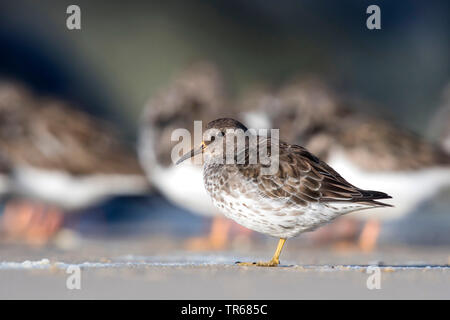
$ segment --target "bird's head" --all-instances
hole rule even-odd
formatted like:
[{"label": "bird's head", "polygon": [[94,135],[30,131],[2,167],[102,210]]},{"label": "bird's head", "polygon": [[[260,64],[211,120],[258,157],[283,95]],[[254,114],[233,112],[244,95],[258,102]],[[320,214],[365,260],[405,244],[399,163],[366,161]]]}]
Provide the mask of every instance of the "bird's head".
[{"label": "bird's head", "polygon": [[195,147],[190,151],[184,154],[176,163],[177,164],[193,157],[198,154],[202,153],[207,156],[214,157],[219,155],[222,156],[226,153],[226,141],[233,141],[233,150],[234,152],[235,145],[234,141],[237,136],[246,133],[248,129],[243,124],[236,120],[229,118],[222,118],[209,122],[203,135],[203,138],[200,146]]}]

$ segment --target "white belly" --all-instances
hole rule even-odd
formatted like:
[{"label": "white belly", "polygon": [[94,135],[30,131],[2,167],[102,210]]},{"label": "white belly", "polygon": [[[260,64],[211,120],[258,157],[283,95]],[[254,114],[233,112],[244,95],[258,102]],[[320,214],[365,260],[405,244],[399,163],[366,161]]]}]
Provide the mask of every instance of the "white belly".
[{"label": "white belly", "polygon": [[[297,205],[288,205],[284,202],[261,197],[256,199],[235,193],[238,197],[221,193],[223,201],[219,201],[212,197],[214,205],[222,211],[225,216],[235,221],[245,227],[252,230],[279,238],[289,238],[294,237],[304,232],[311,231],[327,223],[344,214],[352,211],[366,208],[365,205],[350,203],[312,203],[305,207]],[[257,192],[255,191],[252,195],[253,197]]]}]

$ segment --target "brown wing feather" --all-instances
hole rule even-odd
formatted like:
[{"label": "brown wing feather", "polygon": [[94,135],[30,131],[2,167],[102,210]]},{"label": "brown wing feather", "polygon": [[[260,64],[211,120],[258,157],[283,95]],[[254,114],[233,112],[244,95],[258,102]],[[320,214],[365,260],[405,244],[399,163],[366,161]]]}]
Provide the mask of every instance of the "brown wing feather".
[{"label": "brown wing feather", "polygon": [[361,202],[376,206],[391,206],[373,200],[392,198],[383,192],[368,190],[363,190],[356,187],[348,182],[333,169],[328,165],[302,147],[297,145],[290,145],[280,142],[279,159],[279,171],[274,175],[262,175],[260,171],[261,167],[257,165],[243,165],[239,166],[241,174],[249,175],[249,172],[257,172],[258,187],[261,195],[293,202],[305,206],[310,202],[338,202],[342,201],[351,202]]},{"label": "brown wing feather", "polygon": [[[307,173],[306,177],[312,176],[320,180],[320,186],[316,192],[320,192],[320,202],[340,201],[361,202],[371,202],[372,200],[392,198],[385,193],[377,191],[360,189],[346,181],[343,177],[327,164],[308,152],[305,148],[294,145],[289,145],[288,147],[291,151],[297,157],[299,162],[308,163],[311,167],[311,173]],[[304,189],[311,190],[308,186],[304,186]]]}]

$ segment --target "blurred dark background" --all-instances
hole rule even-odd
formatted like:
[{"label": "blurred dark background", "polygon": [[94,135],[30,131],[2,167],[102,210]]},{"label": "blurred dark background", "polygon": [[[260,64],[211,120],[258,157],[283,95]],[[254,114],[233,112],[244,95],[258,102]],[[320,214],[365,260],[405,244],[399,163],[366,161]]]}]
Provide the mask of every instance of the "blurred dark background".
[{"label": "blurred dark background", "polygon": [[[66,27],[66,8],[74,1],[26,1],[20,0],[0,3],[0,73],[21,80],[40,92],[51,93],[76,102],[92,113],[106,113],[112,119],[127,126],[130,134],[146,99],[189,62],[203,59],[214,61],[224,70],[232,94],[236,95],[260,82],[277,83],[297,74],[319,73],[339,89],[379,103],[383,112],[416,131],[423,132],[423,125],[437,107],[443,88],[449,77],[449,1],[328,1],[294,0],[271,2],[261,0],[246,2],[234,0],[154,1],[76,1],[81,9],[82,30],[69,31]],[[366,9],[371,3],[381,7],[381,30],[367,30],[366,25]]]},{"label": "blurred dark background", "polygon": [[[35,1],[17,0],[0,2],[0,77],[19,81],[30,87],[38,94],[55,96],[73,102],[89,113],[108,118],[134,142],[138,119],[146,100],[189,63],[201,60],[213,61],[223,71],[232,96],[238,96],[243,92],[262,83],[279,84],[296,75],[316,74],[325,79],[339,90],[377,103],[380,113],[421,134],[426,134],[428,122],[441,102],[442,91],[450,78],[449,61],[449,1],[324,1],[302,0],[269,1],[209,0],[177,1]],[[122,223],[124,213],[139,220],[155,207],[164,214],[172,209],[158,197],[135,202],[125,210],[123,202],[112,200],[101,211],[107,215],[91,215],[80,228],[90,231],[90,222],[103,222],[111,218]],[[81,30],[67,30],[66,25],[66,7],[75,3],[81,7]],[[366,26],[366,7],[376,3],[381,9],[381,30],[368,30]],[[194,228],[204,228],[202,219],[193,216]],[[186,215],[175,213],[177,221],[184,221]]]}]

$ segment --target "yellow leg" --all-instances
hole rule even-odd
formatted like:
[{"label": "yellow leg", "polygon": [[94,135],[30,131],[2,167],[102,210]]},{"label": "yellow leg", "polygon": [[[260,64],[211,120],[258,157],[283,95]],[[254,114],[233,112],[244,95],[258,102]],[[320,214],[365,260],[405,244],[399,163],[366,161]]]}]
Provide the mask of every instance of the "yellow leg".
[{"label": "yellow leg", "polygon": [[240,266],[254,266],[271,267],[275,267],[279,265],[280,263],[279,258],[284,245],[286,241],[286,239],[284,238],[280,238],[277,248],[271,260],[267,262],[255,262],[251,263],[245,262],[237,262],[236,264]]}]

